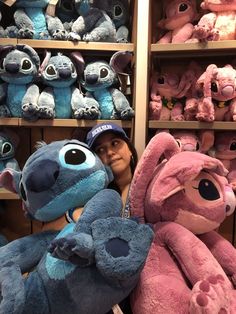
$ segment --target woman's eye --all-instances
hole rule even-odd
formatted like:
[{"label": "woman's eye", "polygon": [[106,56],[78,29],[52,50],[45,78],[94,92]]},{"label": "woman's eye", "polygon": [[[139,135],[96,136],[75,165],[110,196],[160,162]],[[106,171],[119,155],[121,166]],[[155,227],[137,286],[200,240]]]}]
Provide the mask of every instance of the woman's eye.
[{"label": "woman's eye", "polygon": [[101,147],[97,149],[96,150],[95,152],[98,154],[100,154],[104,153],[104,148]]}]

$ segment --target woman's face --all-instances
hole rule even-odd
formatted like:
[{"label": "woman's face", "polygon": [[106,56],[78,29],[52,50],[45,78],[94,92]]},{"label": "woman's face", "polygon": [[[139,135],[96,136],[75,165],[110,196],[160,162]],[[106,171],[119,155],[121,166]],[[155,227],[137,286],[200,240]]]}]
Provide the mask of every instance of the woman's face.
[{"label": "woman's face", "polygon": [[114,175],[119,176],[127,170],[131,171],[130,170],[130,161],[132,154],[126,142],[114,133],[109,133],[109,132],[100,136],[96,141],[94,150],[100,158],[104,164],[110,166]]}]

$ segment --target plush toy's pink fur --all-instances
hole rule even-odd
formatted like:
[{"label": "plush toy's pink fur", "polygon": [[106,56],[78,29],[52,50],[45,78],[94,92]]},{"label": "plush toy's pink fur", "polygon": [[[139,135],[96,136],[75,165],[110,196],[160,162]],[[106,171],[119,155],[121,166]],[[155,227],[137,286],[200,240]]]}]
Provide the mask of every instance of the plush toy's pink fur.
[{"label": "plush toy's pink fur", "polygon": [[158,43],[182,43],[188,41],[192,36],[194,27],[192,23],[197,20],[198,16],[196,9],[196,0],[174,0],[170,1],[163,1],[163,14],[164,18],[158,22],[158,26],[163,29],[168,31],[162,38],[158,40]]},{"label": "plush toy's pink fur", "polygon": [[[236,121],[236,70],[232,66],[228,64],[223,67],[218,67],[214,64],[210,64],[206,69],[206,70],[198,79],[196,85],[196,89],[199,93],[203,95],[197,102],[197,106],[195,106],[195,114],[193,107],[191,108],[192,118],[195,116],[197,120],[210,122],[215,120],[222,121]],[[188,111],[188,108],[185,108],[186,112]]]},{"label": "plush toy's pink fur", "polygon": [[236,192],[236,135],[234,131],[225,131],[217,133],[216,132],[214,147],[212,151],[211,149],[212,156],[213,156],[218,159],[222,162],[229,172],[227,176],[228,181],[229,181],[232,186],[234,191]]},{"label": "plush toy's pink fur", "polygon": [[198,23],[195,27],[193,32],[195,37],[202,41],[232,40],[236,39],[236,0],[205,0],[201,3],[201,7],[205,10],[212,11],[209,13],[207,13],[202,16]]},{"label": "plush toy's pink fur", "polygon": [[214,231],[222,223],[226,216],[232,213],[235,207],[235,196],[225,177],[227,171],[219,160],[197,152],[181,152],[175,140],[170,134],[163,132],[154,136],[147,146],[137,166],[131,186],[130,197],[132,216],[137,216],[144,222],[154,224],[155,236],[138,285],[132,296],[132,306],[134,314],[207,313],[236,313],[236,294],[234,288],[236,268],[236,252],[233,246]]}]

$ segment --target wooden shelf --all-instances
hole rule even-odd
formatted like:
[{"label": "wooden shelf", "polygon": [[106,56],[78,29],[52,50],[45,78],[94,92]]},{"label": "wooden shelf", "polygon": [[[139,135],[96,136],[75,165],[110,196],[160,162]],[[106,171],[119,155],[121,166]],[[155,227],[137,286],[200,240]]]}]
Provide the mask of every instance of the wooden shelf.
[{"label": "wooden shelf", "polygon": [[9,200],[20,199],[19,195],[15,193],[10,192],[7,190],[3,188],[0,188],[0,199],[3,200]]},{"label": "wooden shelf", "polygon": [[93,127],[95,124],[105,122],[112,122],[117,124],[124,128],[131,128],[132,126],[132,121],[120,120],[87,120],[65,119],[56,119],[50,120],[42,119],[32,122],[25,120],[21,118],[1,118],[0,121],[0,126],[11,126],[32,127]]},{"label": "wooden shelf", "polygon": [[162,129],[166,128],[171,129],[202,129],[223,130],[236,130],[236,122],[232,122],[216,121],[208,123],[209,122],[189,121],[163,121],[149,120],[148,126],[152,129]]},{"label": "wooden shelf", "polygon": [[0,38],[0,45],[16,45],[17,43],[17,39],[15,38]]},{"label": "wooden shelf", "polygon": [[151,52],[155,52],[166,57],[166,56],[171,55],[175,55],[181,54],[182,58],[185,55],[189,56],[190,51],[191,53],[191,57],[194,55],[201,56],[212,55],[212,53],[219,55],[226,54],[227,51],[227,55],[232,54],[230,53],[235,54],[236,48],[236,40],[230,40],[226,41],[215,41],[203,43],[186,43],[172,44],[174,43],[166,44],[151,44]]},{"label": "wooden shelf", "polygon": [[90,42],[80,42],[82,41],[76,42],[69,41],[47,40],[40,40],[22,39],[18,39],[17,42],[19,44],[25,44],[29,45],[34,48],[49,49],[68,49],[72,50],[74,49],[85,50],[106,51],[129,51],[133,52],[134,50],[134,44],[132,43],[118,43]]}]

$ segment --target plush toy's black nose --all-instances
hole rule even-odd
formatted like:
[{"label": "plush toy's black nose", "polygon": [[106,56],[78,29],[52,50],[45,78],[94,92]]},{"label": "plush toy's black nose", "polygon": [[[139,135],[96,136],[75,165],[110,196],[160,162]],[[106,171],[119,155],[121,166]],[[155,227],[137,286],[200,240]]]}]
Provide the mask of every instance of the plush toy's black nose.
[{"label": "plush toy's black nose", "polygon": [[95,84],[96,83],[98,79],[98,75],[94,74],[90,74],[86,75],[85,79],[86,83],[91,84]]},{"label": "plush toy's black nose", "polygon": [[26,180],[26,186],[27,190],[28,190],[39,193],[45,191],[49,189],[54,185],[59,174],[59,166],[56,162],[48,160],[44,160],[39,162],[35,164],[31,172]]},{"label": "plush toy's black nose", "polygon": [[7,64],[5,68],[6,72],[11,73],[18,73],[19,71],[19,64],[13,63],[9,64]]},{"label": "plush toy's black nose", "polygon": [[71,70],[67,69],[61,69],[60,68],[59,73],[60,78],[65,79],[72,77],[71,76]]}]

